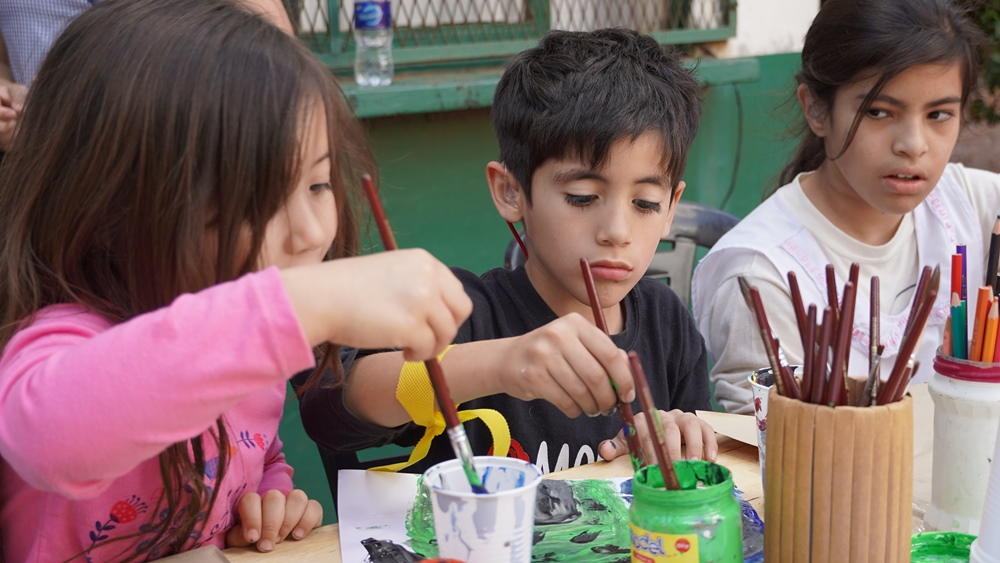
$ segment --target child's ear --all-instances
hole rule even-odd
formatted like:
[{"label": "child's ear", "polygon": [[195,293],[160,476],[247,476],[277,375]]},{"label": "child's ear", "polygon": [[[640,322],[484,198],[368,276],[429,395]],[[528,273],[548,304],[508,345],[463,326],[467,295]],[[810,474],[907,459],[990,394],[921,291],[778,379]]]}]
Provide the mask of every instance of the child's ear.
[{"label": "child's ear", "polygon": [[669,208],[667,212],[667,219],[664,225],[661,235],[661,239],[666,237],[669,233],[675,213],[685,187],[686,187],[686,182],[680,181],[677,187],[674,191],[671,197]]},{"label": "child's ear", "polygon": [[492,160],[486,167],[487,179],[493,201],[498,213],[508,222],[513,224],[522,220],[524,200],[522,192],[518,183],[508,172],[504,164]]},{"label": "child's ear", "polygon": [[818,101],[806,85],[801,84],[797,87],[796,94],[803,112],[806,122],[814,134],[821,138],[826,136],[827,121],[826,108],[824,108],[822,103]]}]

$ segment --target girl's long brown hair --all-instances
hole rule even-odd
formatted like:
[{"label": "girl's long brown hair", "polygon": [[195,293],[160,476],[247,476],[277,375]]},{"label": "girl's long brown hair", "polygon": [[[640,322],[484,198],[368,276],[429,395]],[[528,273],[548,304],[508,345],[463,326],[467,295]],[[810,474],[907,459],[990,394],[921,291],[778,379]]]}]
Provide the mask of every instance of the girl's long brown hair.
[{"label": "girl's long brown hair", "polygon": [[866,79],[878,78],[858,111],[843,145],[832,155],[827,154],[824,139],[817,137],[803,120],[795,128],[796,136],[801,138],[798,148],[779,176],[779,186],[789,183],[797,174],[817,169],[825,160],[838,158],[848,149],[866,113],[881,90],[890,80],[913,66],[936,63],[958,63],[962,76],[962,105],[963,109],[979,77],[979,66],[986,38],[956,0],[825,0],[806,36],[802,52],[802,68],[796,77],[798,83],[806,86],[823,111],[831,111],[838,88]]},{"label": "girl's long brown hair", "polygon": [[[279,210],[298,177],[303,118],[315,102],[324,104],[335,166],[331,177],[339,213],[338,231],[329,258],[357,254],[356,184],[362,170],[375,170],[359,124],[351,115],[331,74],[300,42],[227,0],[104,0],[73,21],[52,48],[33,85],[12,146],[0,168],[0,348],[42,308],[59,303],[76,303],[117,323],[170,304],[177,296],[236,278],[255,269],[267,223]],[[159,457],[164,492],[152,514],[153,537],[123,548],[121,556],[130,561],[181,549],[214,504],[220,487],[206,485],[204,434],[170,446]],[[228,455],[227,429],[221,415],[207,435],[219,453],[217,483],[222,482]],[[336,350],[324,350],[320,370],[334,359]],[[179,514],[179,526],[167,530]]]}]

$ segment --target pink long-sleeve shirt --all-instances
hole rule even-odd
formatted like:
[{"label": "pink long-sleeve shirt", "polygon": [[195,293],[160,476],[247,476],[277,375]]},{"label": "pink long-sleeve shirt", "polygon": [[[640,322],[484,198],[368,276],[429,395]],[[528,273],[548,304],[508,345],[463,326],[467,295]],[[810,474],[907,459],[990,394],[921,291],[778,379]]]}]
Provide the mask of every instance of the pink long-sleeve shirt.
[{"label": "pink long-sleeve shirt", "polygon": [[[0,531],[5,561],[59,562],[79,554],[78,561],[113,561],[154,536],[142,533],[138,539],[110,542],[115,538],[146,530],[150,521],[159,524],[163,514],[152,514],[163,487],[157,456],[169,445],[203,434],[206,447],[206,483],[221,487],[217,502],[184,549],[210,544],[224,547],[226,531],[235,523],[236,504],[246,491],[292,490],[292,469],[285,461],[277,434],[288,376],[315,365],[315,357],[301,330],[277,269],[272,268],[174,300],[170,306],[115,325],[77,305],[54,305],[43,310],[7,344],[0,361]],[[206,431],[224,414],[228,434],[230,463],[221,485],[215,478],[218,453]],[[166,555],[165,547],[158,548],[149,558]]]}]

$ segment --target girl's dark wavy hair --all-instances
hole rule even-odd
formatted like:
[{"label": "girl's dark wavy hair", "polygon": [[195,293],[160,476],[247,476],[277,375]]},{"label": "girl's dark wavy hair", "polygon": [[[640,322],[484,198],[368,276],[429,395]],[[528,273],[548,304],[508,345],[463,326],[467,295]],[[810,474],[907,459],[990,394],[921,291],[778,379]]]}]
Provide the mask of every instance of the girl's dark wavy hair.
[{"label": "girl's dark wavy hair", "polygon": [[[796,77],[798,83],[806,86],[823,111],[830,111],[839,88],[863,80],[876,79],[873,87],[861,104],[843,145],[833,159],[842,155],[850,146],[865,114],[886,84],[905,70],[921,64],[957,63],[961,69],[963,109],[976,85],[986,37],[970,18],[968,9],[948,0],[825,0],[807,33],[802,53],[802,68]],[[802,139],[793,156],[780,174],[779,186],[789,183],[799,173],[817,169],[827,158],[823,139],[816,136],[803,121],[796,129],[796,137]]]},{"label": "girl's dark wavy hair", "polygon": [[[339,227],[328,259],[357,254],[358,179],[361,171],[375,169],[360,126],[351,114],[331,73],[301,43],[230,0],[104,0],[72,22],[52,47],[31,89],[13,143],[0,168],[0,348],[43,307],[63,303],[78,304],[116,324],[170,304],[178,296],[236,278],[255,269],[268,221],[277,213],[298,179],[304,123],[316,103],[324,105],[334,166],[331,180],[338,207]],[[204,435],[171,445],[159,457],[164,492],[152,513],[150,533],[123,548],[120,557],[130,561],[180,550],[215,503],[220,489],[206,484]],[[221,482],[227,466],[228,436],[222,416],[206,434],[220,454],[216,482]],[[337,361],[335,349],[317,351],[323,358],[313,376]]]}]

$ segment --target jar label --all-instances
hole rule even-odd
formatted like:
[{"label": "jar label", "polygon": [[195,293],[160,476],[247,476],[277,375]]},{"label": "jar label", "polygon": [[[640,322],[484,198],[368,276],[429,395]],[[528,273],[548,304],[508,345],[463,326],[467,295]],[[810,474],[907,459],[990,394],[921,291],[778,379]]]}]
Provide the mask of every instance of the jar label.
[{"label": "jar label", "polygon": [[688,562],[697,563],[699,559],[697,534],[664,534],[645,530],[630,523],[631,531],[631,563],[679,563]]}]

